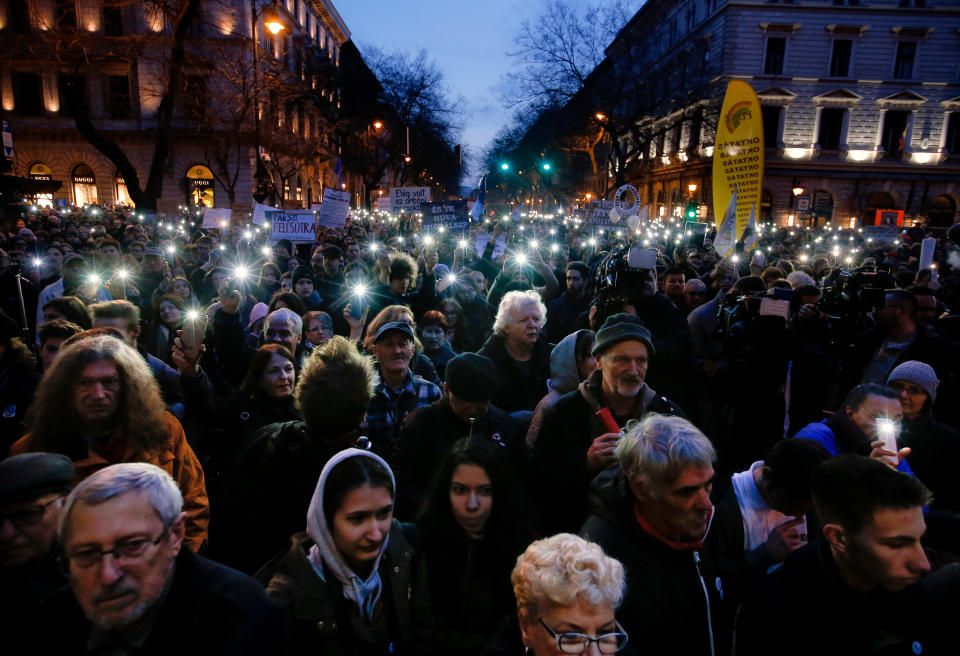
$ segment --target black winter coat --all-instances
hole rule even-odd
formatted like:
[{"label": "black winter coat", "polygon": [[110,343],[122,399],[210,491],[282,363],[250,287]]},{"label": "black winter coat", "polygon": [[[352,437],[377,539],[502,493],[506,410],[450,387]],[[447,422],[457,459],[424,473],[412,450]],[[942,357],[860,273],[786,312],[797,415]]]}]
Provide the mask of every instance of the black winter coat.
[{"label": "black winter coat", "polygon": [[374,610],[372,624],[367,624],[353,603],[341,597],[340,604],[334,603],[335,586],[318,576],[306,554],[314,542],[303,532],[291,537],[289,549],[269,563],[256,577],[266,583],[267,595],[280,610],[284,637],[267,653],[294,656],[316,653],[326,656],[366,656],[396,654],[402,656],[435,654],[427,569],[417,542],[417,528],[394,521],[390,530],[388,546],[378,566],[383,588]]},{"label": "black winter coat", "polygon": [[[193,553],[184,546],[178,555],[171,585],[155,623],[144,645],[130,650],[129,654],[166,656],[173,654],[207,656],[211,654],[258,656],[275,652],[280,639],[278,614],[261,587],[251,578]],[[82,612],[70,588],[64,588],[42,607],[38,618],[43,627],[34,634],[33,654],[85,654],[91,625]]]},{"label": "black winter coat", "polygon": [[960,513],[960,488],[957,484],[955,464],[960,461],[960,433],[936,419],[932,412],[928,412],[916,419],[904,418],[899,442],[901,447],[910,447],[912,451],[908,457],[909,466],[919,480],[933,492],[932,508]]},{"label": "black winter coat", "polygon": [[785,656],[816,654],[825,656],[921,654],[925,655],[956,654],[956,615],[960,602],[960,564],[948,565],[901,591],[892,593],[881,589],[868,592],[857,592],[842,581],[828,544],[818,540],[791,553],[780,567],[767,577],[764,587],[756,597],[746,602],[737,619],[737,656],[761,656],[776,652]]},{"label": "black winter coat", "polygon": [[417,408],[408,415],[403,424],[398,438],[395,443],[395,452],[392,459],[397,478],[397,511],[401,518],[414,517],[417,513],[439,464],[452,445],[461,438],[469,436],[483,437],[492,441],[505,450],[518,473],[524,470],[528,457],[523,428],[504,411],[492,405],[487,412],[472,425],[463,421],[451,410],[447,396],[445,396],[429,405]]},{"label": "black winter coat", "polygon": [[642,654],[682,654],[686,656],[724,655],[730,653],[733,612],[724,596],[723,582],[717,573],[711,535],[701,550],[676,550],[645,531],[635,519],[634,499],[624,474],[618,469],[609,469],[598,476],[591,486],[591,515],[579,532],[583,537],[600,545],[606,554],[620,561],[626,570],[627,591],[617,616],[635,650]]},{"label": "black winter coat", "polygon": [[[546,535],[562,532],[575,532],[587,516],[587,503],[589,484],[598,472],[588,472],[586,464],[587,452],[594,439],[608,432],[594,414],[601,408],[601,372],[595,371],[574,391],[562,396],[544,412],[543,420],[532,455],[532,490],[536,492],[535,498]],[[658,395],[645,384],[640,393],[643,399],[634,417],[638,420],[646,411],[684,417],[683,412],[671,401]]]},{"label": "black winter coat", "polygon": [[493,334],[478,352],[493,361],[499,373],[500,383],[499,391],[492,399],[492,404],[510,413],[520,410],[533,411],[543,396],[549,391],[546,382],[550,375],[550,355],[554,345],[549,343],[541,336],[535,344],[531,358],[528,362],[529,370],[525,372],[506,350],[505,340],[501,335]]}]

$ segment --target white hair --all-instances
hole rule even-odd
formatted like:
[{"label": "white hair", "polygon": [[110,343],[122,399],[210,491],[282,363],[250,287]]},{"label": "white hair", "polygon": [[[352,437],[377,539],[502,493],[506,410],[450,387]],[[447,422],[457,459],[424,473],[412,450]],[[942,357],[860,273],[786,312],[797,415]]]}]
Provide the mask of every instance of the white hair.
[{"label": "white hair", "polygon": [[61,515],[58,533],[60,543],[64,545],[70,516],[74,505],[79,502],[89,505],[98,505],[124,493],[139,491],[146,494],[151,505],[165,526],[173,522],[182,512],[183,500],[182,493],[174,480],[167,472],[153,464],[138,462],[114,464],[96,472],[77,485],[67,498]]},{"label": "white hair", "polygon": [[294,311],[288,308],[279,308],[268,315],[263,325],[263,333],[265,336],[273,321],[282,321],[293,324],[295,334],[301,334],[303,326],[301,316]]},{"label": "white hair", "polygon": [[515,290],[506,293],[503,297],[499,305],[493,328],[495,334],[503,336],[506,332],[507,327],[513,320],[513,311],[526,303],[535,303],[541,318],[541,326],[546,319],[547,309],[538,292],[534,290],[527,290],[519,291]]},{"label": "white hair", "polygon": [[563,533],[531,543],[518,559],[512,572],[511,579],[521,621],[528,623],[532,621],[551,605],[569,606],[582,601],[594,606],[608,604],[615,609],[622,603],[625,587],[624,567],[619,561],[606,555],[600,546],[569,533]]},{"label": "white hair", "polygon": [[792,272],[787,275],[787,279],[792,289],[796,289],[802,286],[810,285],[812,286],[816,286],[816,282],[810,275],[803,271],[798,270]]},{"label": "white hair", "polygon": [[689,421],[680,417],[650,413],[629,427],[626,433],[618,442],[616,452],[621,469],[629,476],[636,476],[647,492],[655,496],[656,486],[673,482],[685,467],[694,466],[706,467],[716,461],[716,452],[710,440],[695,426]]}]

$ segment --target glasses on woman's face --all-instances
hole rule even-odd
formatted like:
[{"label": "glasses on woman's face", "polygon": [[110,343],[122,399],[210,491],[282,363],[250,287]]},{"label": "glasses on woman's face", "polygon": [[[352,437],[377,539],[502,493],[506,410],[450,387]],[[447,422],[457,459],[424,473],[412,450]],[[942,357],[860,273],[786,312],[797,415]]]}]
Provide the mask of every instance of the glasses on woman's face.
[{"label": "glasses on woman's face", "polygon": [[43,518],[48,507],[63,497],[58,496],[44,504],[39,505],[6,513],[0,513],[0,527],[7,519],[19,529],[24,530],[28,527],[39,524]]},{"label": "glasses on woman's face", "polygon": [[887,385],[891,390],[899,394],[905,392],[911,397],[915,396],[926,395],[926,391],[922,388],[916,385],[899,381],[895,381]]},{"label": "glasses on woman's face", "polygon": [[628,636],[619,623],[615,622],[617,632],[603,634],[595,637],[580,633],[572,632],[559,633],[547,625],[542,619],[537,619],[540,623],[550,634],[556,642],[559,650],[566,654],[581,654],[587,651],[592,643],[596,643],[600,652],[604,654],[613,654],[623,649],[627,645]]}]

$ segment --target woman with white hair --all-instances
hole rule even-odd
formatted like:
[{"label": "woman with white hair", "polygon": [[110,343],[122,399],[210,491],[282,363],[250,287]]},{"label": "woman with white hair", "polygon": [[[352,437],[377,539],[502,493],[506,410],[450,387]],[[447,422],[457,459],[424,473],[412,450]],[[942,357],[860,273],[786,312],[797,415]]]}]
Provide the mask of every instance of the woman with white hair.
[{"label": "woman with white hair", "polygon": [[550,374],[550,354],[553,347],[541,334],[546,318],[546,308],[537,292],[532,290],[507,292],[500,303],[494,325],[494,332],[478,353],[489,357],[497,367],[501,382],[499,391],[492,401],[494,405],[510,413],[520,412],[519,418],[529,422],[532,412],[544,394],[548,391],[546,382]]},{"label": "woman with white hair", "polygon": [[[625,587],[624,567],[619,561],[606,555],[598,545],[571,534],[563,533],[532,543],[517,560],[511,578],[517,605],[517,617],[524,654],[536,656],[553,656],[561,654],[614,654],[624,649],[629,638],[614,616],[623,599]],[[516,628],[504,625],[501,634],[486,648],[485,656],[521,653],[517,643]]]}]

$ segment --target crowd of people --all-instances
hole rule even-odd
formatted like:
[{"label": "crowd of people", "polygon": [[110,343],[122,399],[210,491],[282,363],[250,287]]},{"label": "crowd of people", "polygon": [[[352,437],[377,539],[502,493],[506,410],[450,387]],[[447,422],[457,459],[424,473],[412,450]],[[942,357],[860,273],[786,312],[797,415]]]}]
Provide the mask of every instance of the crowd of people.
[{"label": "crowd of people", "polygon": [[463,234],[423,233],[415,217],[355,212],[342,229],[319,228],[315,244],[270,241],[268,226],[198,227],[196,215],[148,220],[126,208],[29,208],[0,222],[0,566],[3,632],[15,653],[436,654],[955,654],[950,619],[960,607],[960,487],[954,473],[960,451],[960,224],[944,232],[914,226],[885,241],[857,229],[761,226],[757,240],[721,258],[709,240],[685,234],[682,223],[655,222],[635,230],[597,226],[573,217],[486,218]]}]

